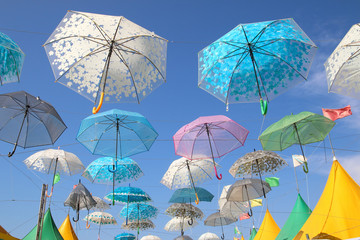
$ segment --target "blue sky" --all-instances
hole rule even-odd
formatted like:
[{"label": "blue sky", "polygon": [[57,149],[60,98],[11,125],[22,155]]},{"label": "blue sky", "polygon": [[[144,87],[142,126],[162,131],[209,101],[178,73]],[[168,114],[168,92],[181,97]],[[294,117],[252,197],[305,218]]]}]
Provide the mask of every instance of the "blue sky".
[{"label": "blue sky", "polygon": [[[340,108],[352,104],[353,116],[338,121],[331,133],[339,161],[359,183],[360,181],[359,148],[360,106],[357,100],[327,92],[326,78],[323,64],[352,25],[360,22],[358,11],[360,4],[357,0],[351,1],[245,1],[224,0],[168,1],[116,1],[108,0],[98,1],[88,0],[68,1],[21,0],[2,2],[0,18],[0,31],[10,36],[22,48],[26,56],[20,83],[4,85],[0,89],[1,93],[24,90],[50,103],[56,108],[68,127],[54,146],[75,153],[86,166],[97,158],[75,140],[81,120],[91,114],[93,103],[54,81],[54,77],[45,52],[42,46],[68,10],[73,10],[111,15],[122,16],[169,40],[167,64],[167,81],[139,104],[104,104],[102,111],[115,108],[142,113],[160,134],[150,151],[133,156],[146,175],[131,185],[144,189],[153,199],[153,205],[159,208],[160,214],[154,221],[156,229],[141,232],[141,236],[148,234],[158,235],[163,239],[174,239],[180,233],[166,232],[163,228],[170,217],[163,214],[173,191],[160,184],[160,180],[172,161],[178,158],[174,152],[172,136],[179,128],[200,116],[224,114],[251,131],[244,146],[218,160],[222,167],[223,181],[213,180],[202,185],[216,196],[212,203],[201,203],[197,206],[208,216],[217,210],[217,199],[223,186],[231,184],[235,181],[227,171],[235,160],[254,149],[261,149],[261,144],[257,139],[263,119],[258,104],[234,104],[226,113],[224,103],[197,87],[197,53],[202,49],[241,23],[248,23],[285,18],[293,18],[319,48],[316,54],[307,82],[302,83],[270,102],[269,111],[264,123],[264,128],[288,114],[306,111],[321,113],[321,108]],[[1,225],[17,237],[23,238],[36,224],[42,182],[51,183],[51,176],[28,170],[22,161],[35,152],[48,148],[19,149],[10,160],[5,156],[14,146],[0,142],[0,199]],[[280,186],[268,194],[268,207],[278,225],[282,227],[296,199],[296,189],[293,170],[290,160],[291,154],[300,154],[300,150],[296,145],[280,153],[290,165],[275,175],[280,178]],[[327,147],[325,151],[323,142],[304,147],[309,161],[310,174],[308,174],[310,207],[314,208],[325,184],[331,164],[331,152]],[[55,188],[51,209],[55,222],[59,227],[69,210],[62,205],[81,175],[77,175],[72,177],[64,176]],[[119,225],[102,227],[102,239],[111,239],[123,231],[119,226],[123,220],[118,215],[122,206],[116,205],[109,212],[115,216]],[[78,221],[77,232],[80,239],[97,239],[98,225],[93,225],[89,230],[85,230],[85,222]],[[82,182],[94,195],[102,197],[111,191],[111,186],[92,184],[82,177]],[[208,230],[221,236],[221,228],[206,227],[202,223],[185,233],[196,239]],[[247,240],[252,219],[236,223]],[[256,228],[260,226],[265,210],[259,207],[254,209],[254,220]],[[298,169],[301,195],[307,200],[305,175]],[[232,239],[234,224],[225,227],[225,239]],[[70,209],[70,215],[74,216],[74,211]],[[86,212],[81,212],[81,217],[85,216]],[[327,140],[324,146],[330,146]]]}]

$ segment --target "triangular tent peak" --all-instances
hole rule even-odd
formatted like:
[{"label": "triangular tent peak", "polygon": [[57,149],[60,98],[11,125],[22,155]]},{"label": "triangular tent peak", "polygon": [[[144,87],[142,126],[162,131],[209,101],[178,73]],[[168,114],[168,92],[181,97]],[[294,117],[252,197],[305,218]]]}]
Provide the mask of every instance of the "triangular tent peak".
[{"label": "triangular tent peak", "polygon": [[274,220],[270,213],[268,209],[267,209],[262,223],[254,239],[255,240],[274,240],[279,233],[280,231],[280,229]]},{"label": "triangular tent peak", "polygon": [[69,215],[67,215],[66,219],[64,221],[60,227],[59,226],[59,231],[62,236],[64,240],[78,240],[78,239],[74,231],[70,220]]},{"label": "triangular tent peak", "polygon": [[276,240],[290,240],[294,238],[311,214],[311,210],[308,206],[303,199],[299,193],[295,204],[288,218],[283,227],[278,235],[277,234]]},{"label": "triangular tent peak", "polygon": [[326,184],[322,194],[317,204],[312,213],[304,225],[294,239],[299,240],[306,240],[306,234],[308,234],[311,239],[321,236],[332,236],[328,239],[348,239],[360,237],[360,187],[350,176],[337,161],[334,161]]},{"label": "triangular tent peak", "polygon": [[251,231],[251,233],[249,239],[249,240],[253,240],[255,237],[257,233],[257,231],[255,227],[253,227]]},{"label": "triangular tent peak", "polygon": [[12,236],[0,225],[0,240],[19,240],[19,239]]},{"label": "triangular tent peak", "polygon": [[[51,214],[50,209],[48,209],[44,216],[42,232],[42,240],[63,240],[63,238],[59,232],[55,224]],[[22,239],[25,240],[32,240],[36,239],[37,225]]]}]

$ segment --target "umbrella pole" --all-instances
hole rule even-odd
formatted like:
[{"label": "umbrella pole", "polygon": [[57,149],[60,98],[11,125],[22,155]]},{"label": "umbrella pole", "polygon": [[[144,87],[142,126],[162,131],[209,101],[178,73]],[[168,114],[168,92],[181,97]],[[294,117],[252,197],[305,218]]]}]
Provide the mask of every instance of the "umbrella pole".
[{"label": "umbrella pole", "polygon": [[129,199],[129,195],[128,193],[127,203],[127,207],[126,220],[126,226],[128,223],[128,209]]},{"label": "umbrella pole", "polygon": [[188,162],[188,160],[186,160],[187,168],[188,169],[191,182],[192,185],[195,193],[196,198],[195,203],[198,204],[199,204],[199,199],[196,191],[195,184],[194,184],[190,169]]},{"label": "umbrella pole", "polygon": [[49,203],[49,208],[51,204],[51,199],[53,192],[54,187],[54,183],[56,172],[58,160],[58,156],[55,161],[55,164],[53,177],[51,191],[51,192],[49,196],[47,193],[46,191],[46,196],[49,198],[50,198]]},{"label": "umbrella pole", "polygon": [[208,126],[208,125],[209,124],[205,123],[206,130],[208,138],[210,148],[213,162],[214,166],[214,168],[215,174],[218,180],[221,180],[222,178],[222,174],[218,175],[216,165],[214,158],[213,150],[212,147],[210,139],[210,132]]},{"label": "umbrella pole", "polygon": [[29,105],[26,105],[26,107],[23,120],[18,134],[17,139],[14,145],[13,151],[8,153],[8,157],[14,156],[12,155],[15,153],[18,143],[21,132],[26,118],[30,107]]},{"label": "umbrella pole", "polygon": [[261,182],[263,193],[265,199],[266,197],[266,195],[265,190],[263,184],[261,173],[259,165],[257,158],[256,161],[258,169],[259,175]]},{"label": "umbrella pole", "polygon": [[221,239],[224,240],[225,239],[223,226],[221,216],[220,217],[220,221],[221,225],[222,233]]},{"label": "umbrella pole", "polygon": [[250,214],[249,215],[250,217],[254,215],[253,214],[251,203],[248,192],[247,186],[245,183],[245,187],[247,195],[248,202],[250,210]]},{"label": "umbrella pole", "polygon": [[304,162],[303,171],[307,174],[309,170],[308,167],[307,161],[304,159],[306,159],[305,156],[302,146],[298,131],[296,124],[294,122],[294,126],[298,139],[301,150],[304,160]]},{"label": "umbrella pole", "polygon": [[115,161],[113,161],[113,169],[111,170],[109,165],[108,167],[108,171],[112,173],[113,173],[113,195],[112,204],[114,207],[115,203],[114,198],[115,182],[115,173],[117,169],[117,163],[118,147],[118,143],[119,127],[119,120],[117,117],[116,128],[116,140],[115,157]]}]

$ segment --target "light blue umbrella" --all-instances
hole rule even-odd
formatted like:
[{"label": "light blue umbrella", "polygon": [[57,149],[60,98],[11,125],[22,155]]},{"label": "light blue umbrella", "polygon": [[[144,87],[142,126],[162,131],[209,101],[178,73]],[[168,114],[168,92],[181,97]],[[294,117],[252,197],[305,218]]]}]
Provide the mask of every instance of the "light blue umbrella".
[{"label": "light blue umbrella", "polygon": [[120,233],[122,234],[118,234],[114,239],[115,240],[135,240],[136,238],[137,237],[133,234],[129,233]]},{"label": "light blue umbrella", "polygon": [[25,56],[25,55],[20,48],[11,38],[4,34],[0,32],[0,84],[2,85],[7,83],[18,82],[20,81],[20,76]]},{"label": "light blue umbrella", "polygon": [[156,217],[158,213],[158,209],[155,207],[151,205],[143,203],[131,203],[127,206],[124,206],[120,212],[120,216],[125,218],[128,216],[129,219],[132,220],[143,220],[151,218]]},{"label": "light blue umbrella", "polygon": [[317,47],[295,22],[292,18],[286,19],[246,24],[241,24],[199,52],[198,61],[199,68],[198,71],[198,86],[216,97],[226,103],[227,107],[231,103],[252,102],[261,101],[262,112],[265,116],[267,108],[267,102],[292,87],[305,80],[306,80]]},{"label": "light blue umbrella", "polygon": [[173,194],[170,200],[169,199],[169,203],[190,203],[195,201],[196,197],[195,192],[199,195],[198,196],[200,202],[201,201],[211,202],[214,196],[214,195],[205,189],[200,187],[195,187],[195,190],[191,188],[185,188],[177,189]]}]

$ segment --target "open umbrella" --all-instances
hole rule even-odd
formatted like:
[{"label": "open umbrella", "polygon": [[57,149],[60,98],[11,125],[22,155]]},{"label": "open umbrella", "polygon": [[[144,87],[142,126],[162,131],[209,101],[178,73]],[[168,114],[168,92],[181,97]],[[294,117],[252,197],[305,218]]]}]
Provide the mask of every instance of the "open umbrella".
[{"label": "open umbrella", "polygon": [[214,196],[214,195],[205,189],[200,187],[195,187],[195,191],[191,188],[181,188],[176,190],[172,195],[169,201],[169,203],[190,203],[195,201],[196,197],[195,192],[197,193],[199,201],[211,202]]},{"label": "open umbrella", "polygon": [[50,198],[52,195],[55,182],[56,174],[65,174],[71,176],[78,173],[82,172],[85,168],[81,161],[75,154],[58,149],[48,149],[41,151],[37,152],[29,157],[23,161],[28,168],[41,172],[49,174],[53,173],[53,178],[51,191],[50,195],[46,195]]},{"label": "open umbrella", "polygon": [[[95,103],[98,102],[99,106],[92,111],[96,113],[100,108],[103,101],[116,102],[139,102],[146,96],[165,81],[166,73],[166,58],[167,40],[160,37],[152,32],[141,27],[121,16],[114,16],[72,11],[68,11],[63,19],[44,45],[46,51],[57,82],[59,82],[77,92]],[[71,46],[71,48],[64,48],[64,46]]]},{"label": "open umbrella", "polygon": [[18,145],[24,148],[26,148],[54,144],[67,127],[53,106],[37,97],[35,97],[24,91],[0,94],[0,140],[13,144],[14,144],[14,148],[12,152],[8,154],[9,158],[13,155]]},{"label": "open umbrella", "polygon": [[146,235],[148,236],[144,236],[139,240],[161,240],[161,238],[157,236],[153,235]]},{"label": "open umbrella", "polygon": [[156,217],[158,213],[158,209],[155,207],[149,204],[141,203],[130,203],[129,205],[125,205],[120,212],[120,216],[125,218],[127,217],[131,220],[142,220],[150,218]]},{"label": "open umbrella", "polygon": [[181,235],[183,235],[185,230],[195,227],[199,223],[195,220],[194,219],[191,225],[188,223],[192,220],[190,218],[186,217],[175,217],[168,221],[164,228],[164,230],[169,231],[180,231],[181,233]]},{"label": "open umbrella", "polygon": [[7,35],[0,32],[0,85],[7,84],[5,83],[20,82],[20,76],[25,56],[25,55],[18,45]]},{"label": "open umbrella", "polygon": [[125,222],[122,223],[121,228],[129,230],[142,230],[153,229],[155,228],[155,224],[149,219],[143,219],[145,220],[136,221],[138,220],[133,221]]},{"label": "open umbrella", "polygon": [[295,22],[292,18],[262,22],[247,24],[241,24],[199,52],[198,62],[199,68],[198,73],[198,86],[227,104],[233,103],[250,102],[255,102],[260,100],[262,112],[265,116],[267,109],[267,101],[271,100],[288,89],[306,80],[316,51],[317,47]]},{"label": "open umbrella", "polygon": [[231,224],[237,221],[237,218],[233,218],[226,216],[225,216],[219,212],[215,212],[207,217],[204,222],[204,225],[209,226],[221,226],[222,232],[222,234],[221,239],[224,240],[225,238],[224,233],[223,226]]},{"label": "open umbrella", "polygon": [[186,235],[182,235],[177,237],[173,240],[194,240],[192,238]]},{"label": "open umbrella", "polygon": [[91,209],[97,210],[102,212],[102,211],[110,209],[110,208],[109,204],[105,202],[105,201],[100,198],[96,196],[92,196],[92,197],[95,201],[96,202],[96,206],[95,206]]},{"label": "open umbrella", "polygon": [[208,232],[203,234],[199,237],[199,239],[197,240],[220,240],[220,239],[217,235],[213,233]]},{"label": "open umbrella", "polygon": [[191,219],[189,223],[190,225],[193,223],[193,219],[202,219],[203,217],[203,212],[198,208],[190,204],[184,203],[175,203],[171,205],[165,210],[165,212],[166,214],[171,216],[174,217],[180,217],[184,218],[186,217]]},{"label": "open umbrella", "polygon": [[89,214],[83,219],[83,220],[91,222],[96,224],[99,225],[98,235],[98,239],[100,239],[100,233],[102,224],[103,225],[116,225],[117,223],[115,219],[111,214],[104,212],[93,212]]},{"label": "open umbrella", "polygon": [[[259,136],[262,146],[264,150],[277,151],[282,151],[287,148],[295,144],[299,144],[302,152],[303,158],[306,159],[302,146],[308,144],[321,141],[326,137],[335,124],[333,121],[321,115],[305,111],[295,115],[288,115],[271,125]],[[308,172],[307,162],[305,162],[303,168],[306,173]]]},{"label": "open umbrella", "polygon": [[76,211],[77,215],[77,219],[73,218],[73,221],[76,222],[79,220],[79,211],[83,209],[87,209],[88,211],[92,208],[96,206],[96,201],[92,198],[91,194],[86,187],[82,184],[80,180],[79,181],[79,182],[69,195],[65,201],[63,206],[68,206],[72,207],[72,209]]},{"label": "open umbrella", "polygon": [[248,204],[243,203],[245,202],[233,201],[229,201],[226,199],[228,191],[231,186],[232,185],[226,185],[228,186],[224,186],[218,201],[220,212],[223,216],[227,216],[231,218],[238,218],[241,214],[246,213],[248,212],[249,208]]},{"label": "open umbrella", "polygon": [[135,240],[136,238],[137,237],[133,234],[129,233],[120,233],[122,234],[118,234],[114,239],[115,240]]},{"label": "open umbrella", "polygon": [[[200,184],[212,178],[214,175],[213,161],[209,159],[204,159],[200,160],[192,161],[186,158],[181,158],[172,162],[168,169],[161,180],[161,183],[170,189],[174,189],[186,187],[192,187],[195,193],[196,198],[195,203],[198,204],[199,200],[198,195],[196,191],[196,184]],[[220,167],[219,166],[216,162],[216,166]]]},{"label": "open umbrella", "polygon": [[209,158],[213,160],[216,177],[221,181],[222,175],[218,175],[214,158],[218,158],[244,145],[246,139],[249,131],[234,121],[227,117],[222,115],[212,116],[200,117],[188,124],[187,124],[178,130],[173,137],[175,148],[175,152],[176,154],[191,160],[205,159]]}]

